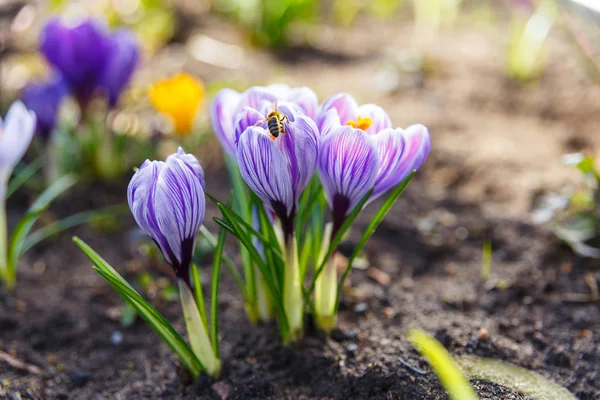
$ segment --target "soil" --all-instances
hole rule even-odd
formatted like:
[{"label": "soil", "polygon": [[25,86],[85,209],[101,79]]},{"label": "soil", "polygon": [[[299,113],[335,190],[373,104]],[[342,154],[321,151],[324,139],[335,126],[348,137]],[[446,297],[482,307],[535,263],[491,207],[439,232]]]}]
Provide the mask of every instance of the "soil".
[{"label": "soil", "polygon": [[[187,60],[182,65],[206,79],[244,79],[258,82],[278,81],[317,88],[321,99],[340,90],[353,92],[364,102],[376,102],[386,108],[397,126],[420,122],[431,128],[433,148],[428,160],[367,246],[368,264],[389,275],[391,283],[383,285],[372,279],[368,270],[355,270],[341,305],[340,329],[330,339],[316,333],[309,324],[305,338],[296,349],[281,346],[275,325],[251,326],[244,315],[242,299],[229,275],[224,272],[220,302],[221,345],[224,371],[219,383],[202,377],[194,383],[160,339],[140,320],[125,328],[117,319],[122,302],[92,268],[67,235],[41,244],[23,257],[17,290],[0,298],[0,349],[13,359],[0,358],[0,398],[71,399],[220,399],[447,399],[446,395],[428,366],[405,338],[408,327],[420,327],[433,334],[455,355],[470,354],[501,359],[535,371],[565,387],[581,399],[600,399],[600,303],[590,297],[591,287],[600,277],[600,262],[578,258],[544,228],[529,223],[529,213],[536,195],[575,182],[576,174],[559,163],[561,154],[582,149],[593,152],[599,150],[600,92],[583,70],[573,45],[557,30],[552,36],[548,68],[538,84],[522,87],[508,81],[503,70],[506,21],[485,27],[460,24],[426,47],[431,71],[424,79],[408,79],[409,84],[384,92],[376,88],[375,77],[388,66],[390,48],[400,53],[411,44],[412,27],[378,23],[378,35],[371,35],[374,21],[360,21],[352,31],[329,29],[329,38],[337,46],[323,51],[304,51],[278,56],[246,49],[243,66],[233,72]],[[129,214],[119,232],[108,233],[83,227],[74,231],[134,283],[141,270],[162,277],[168,269],[152,267],[136,250],[137,231]],[[125,201],[124,184],[108,188],[81,189],[51,211],[57,215]],[[208,191],[224,199],[229,188],[214,142],[197,153],[206,166]],[[198,31],[241,46],[244,42],[231,26],[207,16]],[[523,395],[489,382],[471,381],[482,399],[525,399]],[[179,304],[154,297],[151,302],[180,330],[184,327]],[[481,282],[481,244],[489,240],[494,248],[491,280]],[[363,211],[345,247],[350,248],[375,212],[376,204]],[[14,198],[8,205],[12,216],[22,210],[27,198]],[[166,53],[150,61],[159,64]],[[213,206],[206,215],[218,215]]]}]

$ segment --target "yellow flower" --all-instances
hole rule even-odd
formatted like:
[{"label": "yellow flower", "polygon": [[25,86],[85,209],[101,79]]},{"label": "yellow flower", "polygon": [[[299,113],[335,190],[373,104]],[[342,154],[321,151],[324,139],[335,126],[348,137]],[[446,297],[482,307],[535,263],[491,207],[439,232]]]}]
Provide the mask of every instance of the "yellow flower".
[{"label": "yellow flower", "polygon": [[205,90],[202,81],[185,73],[179,73],[173,77],[155,82],[152,86],[149,93],[151,102],[156,109],[170,118],[174,124],[175,132],[180,135],[186,135],[190,133],[198,109],[205,95]]}]

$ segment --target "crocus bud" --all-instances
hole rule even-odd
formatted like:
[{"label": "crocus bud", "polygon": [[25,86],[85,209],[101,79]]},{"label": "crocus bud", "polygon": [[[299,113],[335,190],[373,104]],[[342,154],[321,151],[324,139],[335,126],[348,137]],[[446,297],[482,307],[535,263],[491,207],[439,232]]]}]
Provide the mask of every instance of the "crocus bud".
[{"label": "crocus bud", "polygon": [[23,89],[22,96],[22,100],[28,108],[35,112],[37,119],[37,132],[39,136],[43,141],[47,141],[55,127],[61,103],[69,90],[61,76],[56,75],[46,82],[35,82],[28,85]]},{"label": "crocus bud", "polygon": [[2,201],[8,180],[14,168],[24,155],[32,139],[35,130],[36,122],[36,117],[34,112],[28,110],[22,102],[16,101],[11,106],[6,116],[4,121],[0,120],[0,201]]},{"label": "crocus bud", "polygon": [[132,178],[128,187],[128,202],[133,215],[138,224],[157,244],[166,260],[174,269],[177,276],[190,285],[189,272],[197,234],[201,226],[205,211],[205,199],[203,173],[197,158],[180,150],[168,157],[165,162],[146,160]]}]

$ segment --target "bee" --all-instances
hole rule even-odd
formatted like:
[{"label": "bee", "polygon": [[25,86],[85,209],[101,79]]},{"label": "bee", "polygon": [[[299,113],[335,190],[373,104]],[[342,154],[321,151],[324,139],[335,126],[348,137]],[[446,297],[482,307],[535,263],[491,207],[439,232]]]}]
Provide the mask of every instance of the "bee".
[{"label": "bee", "polygon": [[276,140],[279,135],[287,133],[284,122],[291,123],[288,117],[279,111],[277,109],[277,102],[275,102],[273,110],[269,112],[266,118],[258,122],[253,126],[257,126],[265,122],[267,123],[267,127],[270,134],[271,140]]}]

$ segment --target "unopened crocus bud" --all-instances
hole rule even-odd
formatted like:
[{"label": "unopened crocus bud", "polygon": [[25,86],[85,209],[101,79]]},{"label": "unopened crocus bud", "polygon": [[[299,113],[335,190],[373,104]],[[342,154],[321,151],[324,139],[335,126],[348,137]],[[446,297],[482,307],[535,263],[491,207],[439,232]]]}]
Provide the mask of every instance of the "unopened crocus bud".
[{"label": "unopened crocus bud", "polygon": [[194,156],[179,149],[177,153],[167,157],[166,161],[145,161],[131,179],[128,189],[128,200],[130,208],[137,223],[157,244],[166,260],[173,268],[178,278],[190,285],[189,273],[196,237],[202,223],[205,211],[204,175],[199,163]]},{"label": "unopened crocus bud", "polygon": [[37,126],[36,130],[39,136],[43,141],[47,141],[55,127],[61,103],[68,92],[68,88],[61,76],[56,75],[46,82],[35,82],[28,85],[23,89],[22,96],[22,100],[28,108],[35,112],[37,119]]}]

